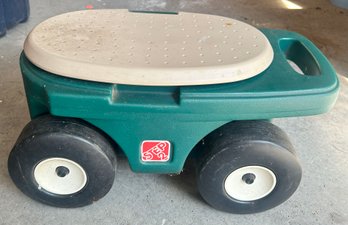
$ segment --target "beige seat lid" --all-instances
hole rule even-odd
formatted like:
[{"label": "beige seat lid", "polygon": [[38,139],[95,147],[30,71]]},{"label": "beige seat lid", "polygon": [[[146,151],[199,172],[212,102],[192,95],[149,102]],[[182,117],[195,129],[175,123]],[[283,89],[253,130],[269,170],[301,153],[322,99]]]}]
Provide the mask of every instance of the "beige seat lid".
[{"label": "beige seat lid", "polygon": [[215,84],[238,81],[258,75],[270,65],[273,59],[273,50],[267,38],[257,29],[245,23],[233,19],[220,16],[182,12],[174,14],[138,13],[122,9],[111,9],[109,10],[87,10],[67,13],[53,17],[43,22],[34,28],[25,41],[24,50],[27,57],[32,63],[45,70],[58,75],[92,81],[122,84],[154,86],[193,85]]}]

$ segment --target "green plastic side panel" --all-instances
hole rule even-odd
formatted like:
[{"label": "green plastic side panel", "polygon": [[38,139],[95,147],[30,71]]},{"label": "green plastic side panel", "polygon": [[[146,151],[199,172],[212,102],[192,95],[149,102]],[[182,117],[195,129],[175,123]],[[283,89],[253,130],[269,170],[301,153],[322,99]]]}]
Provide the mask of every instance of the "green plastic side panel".
[{"label": "green plastic side panel", "polygon": [[[312,115],[323,113],[329,110],[335,102],[338,94],[339,84],[334,69],[325,57],[309,40],[298,34],[286,31],[265,29],[261,31],[268,37],[274,50],[275,56],[271,66],[261,74],[253,78],[239,82],[216,85],[178,87],[148,87],[99,83],[79,80],[57,76],[37,68],[27,60],[23,53],[21,57],[21,66],[30,112],[32,118],[48,113],[54,115],[81,118],[106,132],[122,149],[128,158],[132,170],[139,172],[168,173],[176,173],[181,171],[185,161],[192,148],[205,136],[225,123],[235,120],[249,120]],[[143,140],[168,140],[172,144],[170,161],[163,163],[146,163],[141,161],[140,154],[140,146]],[[287,60],[295,62],[306,75],[301,75],[292,69]]]}]

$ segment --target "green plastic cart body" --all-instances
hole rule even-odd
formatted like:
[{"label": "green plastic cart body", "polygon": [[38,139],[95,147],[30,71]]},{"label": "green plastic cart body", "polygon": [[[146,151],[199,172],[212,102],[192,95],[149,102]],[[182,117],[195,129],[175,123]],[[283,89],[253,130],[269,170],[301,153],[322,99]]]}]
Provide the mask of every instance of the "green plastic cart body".
[{"label": "green plastic cart body", "polygon": [[[306,38],[296,33],[280,30],[261,29],[273,47],[274,57],[272,64],[262,73],[252,78],[238,82],[210,85],[161,87],[149,86],[136,86],[93,82],[64,77],[49,73],[35,66],[22,54],[20,62],[31,117],[35,118],[44,114],[50,114],[56,116],[80,118],[102,130],[118,144],[127,157],[132,170],[136,172],[167,173],[179,173],[182,169],[186,159],[195,145],[207,135],[228,122],[239,120],[265,120],[284,117],[293,117],[320,114],[328,111],[334,104],[338,94],[339,84],[335,71],[323,54]],[[165,162],[146,162],[141,159],[140,147],[145,140],[158,140],[170,142],[170,159]],[[305,75],[298,73],[289,65],[288,60],[295,62],[302,70]]]}]

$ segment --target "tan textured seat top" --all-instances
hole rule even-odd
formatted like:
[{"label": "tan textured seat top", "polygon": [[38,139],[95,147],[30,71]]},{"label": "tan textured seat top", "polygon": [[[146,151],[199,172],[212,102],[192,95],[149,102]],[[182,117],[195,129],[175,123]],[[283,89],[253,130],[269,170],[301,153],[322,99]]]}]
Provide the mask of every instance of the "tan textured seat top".
[{"label": "tan textured seat top", "polygon": [[34,64],[47,71],[63,76],[100,82],[137,85],[158,86],[191,85],[216,84],[242,80],[258,75],[270,65],[273,59],[273,50],[267,38],[257,29],[245,23],[229,18],[211,15],[181,12],[177,14],[138,13],[122,9],[111,9],[109,10],[87,10],[67,13],[53,17],[36,26],[27,38],[24,47],[24,51],[28,59]]}]

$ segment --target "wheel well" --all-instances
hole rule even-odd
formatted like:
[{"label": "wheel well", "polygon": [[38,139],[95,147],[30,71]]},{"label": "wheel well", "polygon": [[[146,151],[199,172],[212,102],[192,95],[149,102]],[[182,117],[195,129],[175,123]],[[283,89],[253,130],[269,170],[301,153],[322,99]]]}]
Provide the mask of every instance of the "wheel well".
[{"label": "wheel well", "polygon": [[78,120],[83,121],[83,123],[87,124],[88,126],[96,131],[109,141],[109,142],[112,146],[116,155],[128,158],[126,156],[126,155],[123,150],[119,145],[111,136],[101,129],[94,125],[83,119],[77,118]]},{"label": "wheel well", "polygon": [[48,114],[50,113],[43,113],[31,119],[36,119],[36,118],[48,116],[51,117],[64,119],[69,119],[75,121],[80,124],[82,124],[96,131],[106,139],[112,146],[116,155],[126,156],[123,150],[122,149],[115,140],[110,137],[110,135],[109,135],[101,129],[95,126],[89,122],[83,119],[74,117],[59,116]]},{"label": "wheel well", "polygon": [[197,158],[199,158],[208,150],[205,145],[207,144],[206,141],[208,139],[212,137],[213,136],[220,136],[223,134],[219,134],[219,130],[221,130],[225,127],[230,126],[238,126],[238,123],[244,123],[260,121],[270,122],[272,120],[263,119],[265,120],[236,120],[228,122],[218,127],[210,132],[201,139],[192,149],[185,161],[184,169],[186,166],[186,164],[191,162],[192,161],[196,161]]}]

